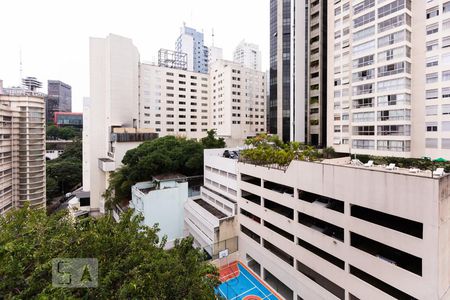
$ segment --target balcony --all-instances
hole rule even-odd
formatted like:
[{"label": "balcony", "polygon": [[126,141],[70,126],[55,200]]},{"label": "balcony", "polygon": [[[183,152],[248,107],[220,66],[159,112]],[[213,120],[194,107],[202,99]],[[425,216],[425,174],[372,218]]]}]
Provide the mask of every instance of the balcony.
[{"label": "balcony", "polygon": [[100,158],[98,159],[98,163],[99,169],[100,169],[104,172],[110,172],[115,170],[115,161],[109,158]]}]

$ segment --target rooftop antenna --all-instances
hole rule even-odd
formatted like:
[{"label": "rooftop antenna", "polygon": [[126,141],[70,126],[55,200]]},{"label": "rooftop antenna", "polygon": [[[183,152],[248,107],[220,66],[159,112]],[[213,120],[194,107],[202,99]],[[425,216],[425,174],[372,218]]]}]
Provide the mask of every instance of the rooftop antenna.
[{"label": "rooftop antenna", "polygon": [[214,32],[214,28],[212,28],[212,45],[214,48],[214,36],[215,38]]}]

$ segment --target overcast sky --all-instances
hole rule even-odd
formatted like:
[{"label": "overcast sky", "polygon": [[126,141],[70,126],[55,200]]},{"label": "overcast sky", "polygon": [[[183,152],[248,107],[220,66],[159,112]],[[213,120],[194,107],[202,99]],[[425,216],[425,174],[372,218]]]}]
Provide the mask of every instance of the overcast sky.
[{"label": "overcast sky", "polygon": [[89,95],[89,79],[88,50],[89,36],[106,37],[110,32],[131,38],[138,49],[142,60],[156,61],[158,48],[173,48],[183,22],[188,26],[204,31],[206,45],[212,45],[211,32],[214,27],[214,46],[223,47],[225,59],[232,59],[232,52],[241,39],[258,44],[262,52],[262,65],[264,71],[268,65],[269,37],[269,0],[88,0],[2,0],[0,23],[1,32],[0,43],[0,79],[4,79],[4,86],[18,85],[20,78],[20,48],[22,52],[23,76],[33,76],[44,82],[44,93],[47,79],[61,80],[72,85],[73,111],[82,111],[82,98]]}]

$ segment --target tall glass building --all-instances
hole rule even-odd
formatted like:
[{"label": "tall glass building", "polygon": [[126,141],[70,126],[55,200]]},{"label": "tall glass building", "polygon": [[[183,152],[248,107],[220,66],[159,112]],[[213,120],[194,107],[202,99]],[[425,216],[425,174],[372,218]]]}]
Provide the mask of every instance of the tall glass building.
[{"label": "tall glass building", "polygon": [[285,141],[293,140],[324,147],[326,140],[326,84],[327,10],[326,1],[270,0],[270,67],[269,132],[278,135]]}]

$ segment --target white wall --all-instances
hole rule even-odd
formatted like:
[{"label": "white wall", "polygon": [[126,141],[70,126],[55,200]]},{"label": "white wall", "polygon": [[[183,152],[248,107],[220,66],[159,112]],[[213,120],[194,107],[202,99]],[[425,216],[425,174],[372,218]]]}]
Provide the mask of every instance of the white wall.
[{"label": "white wall", "polygon": [[[139,183],[132,187],[132,202],[130,202],[130,207],[136,209],[136,212],[142,212],[145,218],[144,223],[145,225],[152,226],[157,223],[159,224],[160,231],[158,235],[161,239],[165,234],[169,243],[176,239],[183,237],[184,219],[184,206],[188,198],[188,182],[178,183],[172,181],[170,182],[160,182],[160,188],[152,191],[147,194],[142,193],[137,189],[148,187],[149,183]],[[173,243],[167,245],[169,246]]]}]

